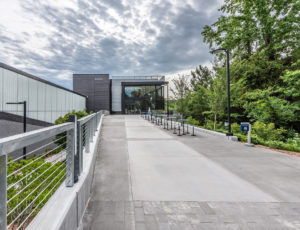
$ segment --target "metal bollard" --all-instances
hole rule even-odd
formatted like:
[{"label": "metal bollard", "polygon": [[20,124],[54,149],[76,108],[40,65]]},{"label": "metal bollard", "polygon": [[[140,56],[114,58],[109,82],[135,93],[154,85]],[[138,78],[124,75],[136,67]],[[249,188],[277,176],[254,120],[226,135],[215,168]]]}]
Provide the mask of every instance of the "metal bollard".
[{"label": "metal bollard", "polygon": [[175,125],[174,124],[174,129],[173,134],[177,134]]},{"label": "metal bollard", "polygon": [[179,130],[178,136],[182,136],[180,132],[181,130],[181,128],[179,127],[181,127],[179,123],[178,128],[178,132]]},{"label": "metal bollard", "polygon": [[185,127],[184,122],[182,123],[183,129],[182,135],[186,135],[185,130],[184,132]]},{"label": "metal bollard", "polygon": [[186,134],[190,134],[189,131],[189,124],[187,124],[187,130]]},{"label": "metal bollard", "polygon": [[193,128],[192,135],[190,136],[196,136],[194,133],[194,125]]},{"label": "metal bollard", "polygon": [[167,130],[169,130],[168,125],[168,119],[166,120],[167,124]]},{"label": "metal bollard", "polygon": [[172,121],[173,119],[171,117],[171,130],[172,128]]}]

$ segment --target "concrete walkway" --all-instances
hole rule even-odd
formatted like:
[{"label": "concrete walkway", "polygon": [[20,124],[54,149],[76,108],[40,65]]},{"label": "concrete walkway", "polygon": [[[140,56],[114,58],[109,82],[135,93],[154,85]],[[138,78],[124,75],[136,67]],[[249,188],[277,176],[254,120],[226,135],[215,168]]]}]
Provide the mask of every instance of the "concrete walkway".
[{"label": "concrete walkway", "polygon": [[83,229],[102,230],[159,230],[210,229],[214,230],[223,229],[300,229],[300,158],[264,149],[247,147],[241,144],[206,135],[200,135],[193,137],[187,135],[179,137],[137,116],[106,116],[104,120],[99,150],[97,158],[91,199],[87,208],[83,221]]}]

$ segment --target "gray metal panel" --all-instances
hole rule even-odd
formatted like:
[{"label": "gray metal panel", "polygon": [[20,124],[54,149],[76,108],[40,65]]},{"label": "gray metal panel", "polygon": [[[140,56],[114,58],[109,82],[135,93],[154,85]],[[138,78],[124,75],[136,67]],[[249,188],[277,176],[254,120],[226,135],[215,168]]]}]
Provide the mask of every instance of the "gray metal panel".
[{"label": "gray metal panel", "polygon": [[3,69],[0,68],[0,111],[4,110],[3,109],[3,96],[4,80],[3,73]]},{"label": "gray metal panel", "polygon": [[8,105],[5,103],[10,102],[15,102],[18,100],[17,81],[17,74],[15,73],[4,69],[3,76],[4,77],[3,82],[3,110],[5,111],[9,111],[10,113],[17,114],[18,106],[19,105]]},{"label": "gray metal panel", "polygon": [[73,77],[73,87],[74,91],[76,91],[82,94],[84,94],[88,96],[87,103],[87,111],[110,110],[110,84],[109,75],[107,74],[74,74]]},{"label": "gray metal panel", "polygon": [[0,63],[0,69],[5,69],[15,73],[18,74],[22,75],[37,81],[45,83],[45,84],[53,86],[57,88],[61,88],[62,89],[78,95],[84,97],[86,97],[86,95],[82,95],[76,92],[69,89],[63,87],[59,85],[57,85],[53,83],[40,78],[28,73],[5,64],[1,62]]},{"label": "gray metal panel", "polygon": [[73,110],[81,110],[85,109],[85,103],[86,97],[81,96],[73,91],[67,90],[62,87],[58,87],[54,84],[49,84],[46,82],[38,80],[36,77],[30,77],[24,72],[9,68],[2,67],[0,62],[0,110],[12,114],[23,116],[23,107],[20,105],[8,105],[5,103],[10,102],[27,101],[28,104],[27,109],[27,114],[28,118],[37,119],[44,121],[53,123],[60,116],[62,116]]}]

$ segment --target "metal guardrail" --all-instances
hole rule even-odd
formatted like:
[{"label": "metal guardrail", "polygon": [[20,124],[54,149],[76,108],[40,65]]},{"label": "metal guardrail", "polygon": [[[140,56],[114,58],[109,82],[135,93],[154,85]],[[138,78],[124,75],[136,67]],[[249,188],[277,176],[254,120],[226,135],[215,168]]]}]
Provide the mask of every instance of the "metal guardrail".
[{"label": "metal guardrail", "polygon": [[[90,146],[104,111],[100,111],[78,120],[75,115],[70,116],[70,122],[25,133],[0,139],[0,230],[25,229],[34,217],[60,185],[65,181],[66,187],[71,187],[79,180],[79,176],[83,169],[83,151],[90,152]],[[25,155],[15,156],[15,152],[21,149],[32,145],[36,147]],[[40,143],[47,141],[46,143]]]}]

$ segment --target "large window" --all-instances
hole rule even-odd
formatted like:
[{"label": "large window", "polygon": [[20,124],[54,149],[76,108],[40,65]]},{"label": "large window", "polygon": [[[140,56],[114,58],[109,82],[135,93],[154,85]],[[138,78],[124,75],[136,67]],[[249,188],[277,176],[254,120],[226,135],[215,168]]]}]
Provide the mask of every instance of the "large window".
[{"label": "large window", "polygon": [[164,108],[164,95],[163,90],[164,90],[163,86],[159,85],[145,85],[141,86],[125,86],[124,89],[124,105],[125,111],[124,111],[126,114],[133,113],[147,112],[149,109],[154,110],[163,110]]}]

